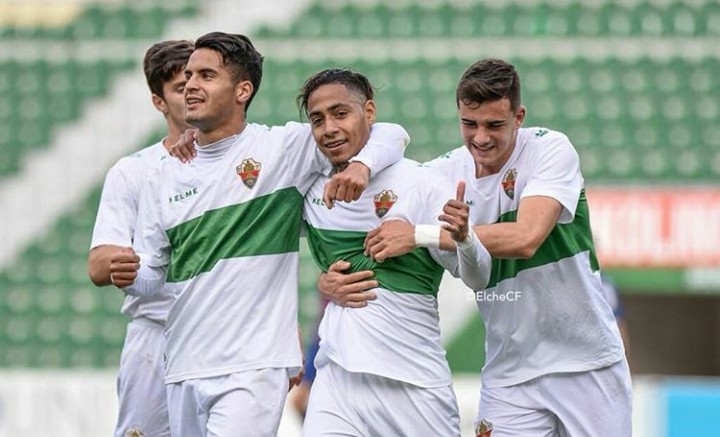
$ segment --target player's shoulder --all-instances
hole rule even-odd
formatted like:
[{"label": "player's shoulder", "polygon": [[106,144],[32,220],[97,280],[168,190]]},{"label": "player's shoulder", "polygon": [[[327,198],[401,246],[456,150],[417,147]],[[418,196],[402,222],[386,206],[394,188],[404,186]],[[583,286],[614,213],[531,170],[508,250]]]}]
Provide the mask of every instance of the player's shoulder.
[{"label": "player's shoulder", "polygon": [[518,133],[518,144],[523,144],[520,158],[525,162],[534,165],[543,162],[547,159],[558,160],[561,162],[574,162],[580,159],[577,151],[566,134],[561,132],[542,127],[532,127],[530,128],[521,128]]},{"label": "player's shoulder", "polygon": [[283,124],[269,126],[261,124],[253,124],[254,128],[260,130],[264,131],[272,135],[276,135],[283,136],[300,133],[305,134],[310,132],[310,126],[308,123],[304,123],[295,121],[289,121]]},{"label": "player's shoulder", "polygon": [[537,148],[574,148],[568,136],[562,132],[543,127],[529,127],[527,128],[522,128],[518,131],[519,141],[532,145]]},{"label": "player's shoulder", "polygon": [[429,161],[422,163],[423,168],[424,167],[441,170],[441,171],[465,165],[469,160],[472,161],[472,158],[469,152],[465,146],[461,146],[444,153]]},{"label": "player's shoulder", "polygon": [[109,173],[113,173],[127,175],[132,175],[145,174],[151,169],[159,165],[164,160],[170,156],[161,141],[157,143],[132,153],[121,158],[112,166]]},{"label": "player's shoulder", "polygon": [[451,185],[451,180],[446,174],[434,168],[425,166],[419,162],[408,158],[404,158],[384,170],[386,181],[394,186],[405,187],[401,189],[411,192],[417,192],[423,195],[439,190],[442,191]]},{"label": "player's shoulder", "polygon": [[412,159],[407,158],[403,158],[389,166],[378,174],[385,178],[399,178],[415,180],[421,177],[422,171],[428,169],[423,169],[422,164]]}]

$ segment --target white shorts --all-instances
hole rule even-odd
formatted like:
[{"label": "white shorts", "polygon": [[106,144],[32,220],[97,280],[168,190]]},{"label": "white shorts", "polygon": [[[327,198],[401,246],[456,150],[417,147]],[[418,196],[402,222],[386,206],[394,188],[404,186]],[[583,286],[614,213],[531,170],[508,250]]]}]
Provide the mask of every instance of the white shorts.
[{"label": "white shorts", "polygon": [[119,413],[115,433],[115,437],[142,436],[170,437],[170,433],[164,377],[164,363],[165,339],[163,326],[144,319],[135,319],[128,324],[118,372],[117,385],[119,404]]},{"label": "white shorts", "polygon": [[318,370],[312,388],[303,428],[303,437],[360,436],[432,436],[437,437],[460,436],[458,408],[456,398],[451,386],[435,388],[425,388],[371,374],[349,372],[333,362],[329,362]]},{"label": "white shorts", "polygon": [[493,425],[492,437],[521,437],[571,436],[596,437],[605,436],[628,437],[632,435],[632,389],[628,362],[624,360],[604,368],[585,372],[548,374],[514,386],[495,388],[482,387],[475,427],[482,419]]},{"label": "white shorts", "polygon": [[173,437],[225,437],[229,436],[260,437],[272,437],[276,436],[289,386],[289,371],[284,368],[268,368],[241,372],[215,377],[188,380],[167,385],[171,432]]}]

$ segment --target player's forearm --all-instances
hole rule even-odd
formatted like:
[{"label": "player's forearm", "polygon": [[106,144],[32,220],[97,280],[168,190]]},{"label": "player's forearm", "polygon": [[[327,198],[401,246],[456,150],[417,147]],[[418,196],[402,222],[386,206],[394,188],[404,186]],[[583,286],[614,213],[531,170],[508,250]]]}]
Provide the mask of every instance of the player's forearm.
[{"label": "player's forearm", "polygon": [[410,140],[409,136],[403,127],[399,125],[390,123],[375,123],[372,128],[369,140],[365,147],[354,157],[349,161],[354,162],[360,162],[370,169],[371,176],[402,159],[406,148]]},{"label": "player's forearm", "polygon": [[88,274],[92,282],[97,286],[106,286],[112,284],[110,276],[110,262],[112,254],[122,248],[118,246],[104,245],[93,248],[90,252],[88,258]]},{"label": "player's forearm", "polygon": [[470,233],[467,241],[461,243],[457,243],[456,253],[458,257],[458,275],[465,284],[474,290],[482,290],[487,286],[490,276],[492,259],[490,254],[474,233]]},{"label": "player's forearm", "polygon": [[[527,259],[533,256],[542,243],[542,240],[530,238],[528,236],[530,231],[523,228],[519,223],[500,223],[489,225],[477,225],[473,226],[475,233],[489,253],[496,258],[506,258]],[[455,250],[455,243],[448,232],[443,230],[440,236],[440,248],[444,250]]]},{"label": "player's forearm", "polygon": [[490,225],[477,225],[473,227],[476,234],[485,247],[492,256],[496,258],[505,258],[528,259],[532,257],[545,239],[538,238],[534,238],[530,229],[520,223],[498,223]]},{"label": "player's forearm", "polygon": [[161,293],[166,283],[166,267],[158,267],[148,266],[146,262],[143,262],[143,255],[139,254],[141,258],[139,270],[137,272],[137,276],[133,284],[122,288],[127,294],[135,296],[141,296],[145,297]]}]

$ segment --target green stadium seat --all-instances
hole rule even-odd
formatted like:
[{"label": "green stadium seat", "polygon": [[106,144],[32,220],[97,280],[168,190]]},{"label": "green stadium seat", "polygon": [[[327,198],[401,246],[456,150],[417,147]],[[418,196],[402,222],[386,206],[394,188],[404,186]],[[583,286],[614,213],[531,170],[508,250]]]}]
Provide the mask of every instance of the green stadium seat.
[{"label": "green stadium seat", "polygon": [[669,28],[668,35],[684,36],[689,37],[697,36],[700,32],[700,19],[698,11],[690,6],[679,2],[675,3],[676,4],[671,5],[667,13],[667,19],[669,22]]},{"label": "green stadium seat", "polygon": [[[0,35],[4,39],[27,39],[50,40],[62,39],[69,40],[85,40],[102,38],[111,39],[160,39],[165,29],[165,25],[176,17],[191,16],[198,13],[200,1],[190,0],[178,2],[170,2],[162,0],[154,0],[145,3],[140,7],[131,3],[123,3],[116,5],[107,5],[95,2],[91,2],[84,8],[79,16],[65,26],[51,27],[46,24],[40,24],[32,27],[7,25],[0,28]],[[38,6],[38,14],[43,14],[42,6]]]},{"label": "green stadium seat", "polygon": [[699,34],[711,37],[715,37],[720,36],[720,4],[713,2],[708,2],[704,6],[700,15],[701,19],[699,27]]}]

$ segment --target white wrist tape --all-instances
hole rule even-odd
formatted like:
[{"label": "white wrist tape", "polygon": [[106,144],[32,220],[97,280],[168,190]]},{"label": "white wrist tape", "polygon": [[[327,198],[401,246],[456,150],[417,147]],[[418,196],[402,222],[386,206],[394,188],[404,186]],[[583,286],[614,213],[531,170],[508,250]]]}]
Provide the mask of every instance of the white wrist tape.
[{"label": "white wrist tape", "polygon": [[416,247],[436,248],[440,248],[440,239],[441,227],[434,225],[416,225],[414,234]]}]

